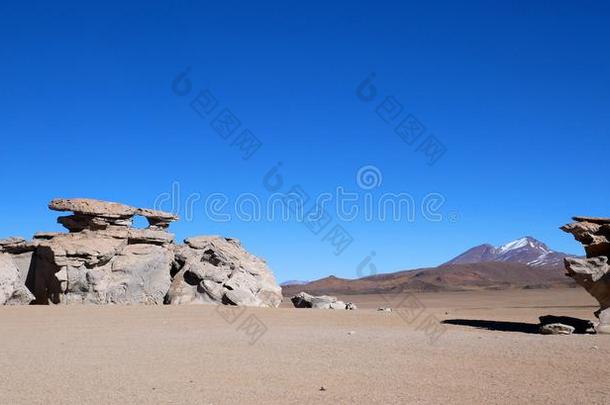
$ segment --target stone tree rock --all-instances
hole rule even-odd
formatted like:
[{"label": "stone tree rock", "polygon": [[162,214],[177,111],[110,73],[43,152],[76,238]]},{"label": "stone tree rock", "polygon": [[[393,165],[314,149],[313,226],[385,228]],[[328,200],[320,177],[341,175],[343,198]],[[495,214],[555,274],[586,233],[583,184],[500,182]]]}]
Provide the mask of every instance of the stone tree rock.
[{"label": "stone tree rock", "polygon": [[167,304],[216,304],[220,303],[230,305],[276,307],[281,303],[282,297],[281,289],[278,285],[272,273],[262,259],[252,255],[245,250],[237,239],[226,238],[218,236],[201,236],[185,239],[185,245],[176,247],[174,276],[170,290],[167,296]]},{"label": "stone tree rock", "polygon": [[[171,282],[171,270],[174,259],[174,236],[167,232],[167,226],[178,217],[171,214],[114,203],[90,199],[55,199],[49,205],[50,209],[58,211],[72,211],[71,215],[59,217],[58,222],[68,229],[69,233],[37,233],[32,241],[26,241],[22,238],[10,238],[0,242],[0,251],[4,252],[0,267],[3,280],[15,279],[15,268],[18,280],[14,283],[19,294],[8,302],[28,302],[35,298],[34,304],[82,303],[101,304],[162,304]],[[133,218],[136,214],[147,218],[150,225],[147,229],[132,228]],[[3,291],[7,290],[3,285],[8,285],[8,281],[2,281]],[[4,256],[12,261],[11,267]]]},{"label": "stone tree rock", "polygon": [[[73,215],[58,218],[58,222],[65,226],[71,233],[65,234],[47,235],[38,242],[35,255],[34,293],[37,303],[43,304],[47,303],[138,304],[162,304],[171,282],[170,273],[173,260],[174,236],[166,231],[167,225],[177,218],[171,214],[136,208],[117,203],[86,199],[57,199],[50,203],[49,208],[59,211],[72,211]],[[145,229],[136,229],[131,227],[134,215],[142,215],[148,218],[151,225]],[[157,218],[166,219],[166,225],[159,228]]]},{"label": "stone tree rock", "polygon": [[[58,199],[51,201],[48,208],[58,211],[71,211],[70,215],[58,217],[58,222],[68,229],[69,233],[48,232],[37,233],[32,241],[16,238],[0,240],[0,303],[28,303],[34,299],[34,304],[150,304],[213,303],[217,304],[278,307],[282,299],[281,290],[264,261],[248,253],[237,240],[213,236],[204,236],[187,239],[185,245],[177,245],[167,227],[179,217],[170,213],[111,202],[79,198],[75,199]],[[148,227],[142,230],[132,227],[134,216],[144,216],[148,221]]]},{"label": "stone tree rock", "polygon": [[582,217],[573,217],[576,222],[560,227],[564,231],[570,233],[585,246],[586,258],[566,258],[564,261],[568,276],[572,277],[576,282],[587,290],[600,303],[600,309],[594,313],[599,318],[600,322],[596,327],[597,333],[610,333],[610,267],[609,263],[610,253],[610,218]]}]

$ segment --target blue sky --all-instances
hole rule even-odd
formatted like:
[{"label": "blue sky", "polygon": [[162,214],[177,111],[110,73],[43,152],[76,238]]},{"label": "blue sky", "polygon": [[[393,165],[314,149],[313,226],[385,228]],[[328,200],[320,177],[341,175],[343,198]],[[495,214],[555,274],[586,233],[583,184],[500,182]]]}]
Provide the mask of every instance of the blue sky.
[{"label": "blue sky", "polygon": [[[529,234],[557,249],[580,254],[579,246],[557,228],[575,215],[610,215],[610,190],[605,181],[610,170],[610,6],[604,2],[424,2],[237,2],[105,2],[101,3],[24,1],[0,4],[0,123],[3,200],[0,206],[0,235],[31,235],[36,231],[61,229],[46,206],[52,197],[93,197],[147,207],[178,183],[183,206],[188,195],[223,193],[233,200],[241,193],[252,193],[263,199],[268,196],[262,177],[279,162],[286,187],[298,184],[312,196],[341,187],[365,196],[355,179],[361,166],[374,165],[384,180],[370,194],[408,193],[418,205],[429,192],[444,195],[443,220],[435,223],[418,216],[415,221],[340,221],[336,219],[317,236],[295,221],[211,221],[201,203],[194,205],[193,217],[171,226],[178,238],[200,234],[220,234],[240,238],[249,250],[266,258],[279,279],[314,279],[330,274],[355,278],[357,265],[373,250],[377,267],[382,272],[440,264],[479,242],[498,244]],[[375,110],[390,95],[404,107],[399,119],[410,113],[427,129],[421,140],[432,134],[447,150],[435,164],[429,166],[426,155],[402,140]],[[227,107],[263,144],[247,161],[230,139],[224,140],[210,125],[216,113]],[[219,101],[211,117],[199,117],[188,104],[205,88]],[[338,223],[354,240],[338,257],[324,235]],[[357,86],[373,71],[377,97],[368,103],[356,96]],[[172,91],[172,80],[190,66],[191,93],[181,97]]]}]

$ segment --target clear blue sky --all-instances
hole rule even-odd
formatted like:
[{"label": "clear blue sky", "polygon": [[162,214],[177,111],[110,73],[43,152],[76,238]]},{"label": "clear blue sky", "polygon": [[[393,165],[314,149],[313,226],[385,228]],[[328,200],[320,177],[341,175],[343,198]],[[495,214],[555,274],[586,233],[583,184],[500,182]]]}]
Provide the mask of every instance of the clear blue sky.
[{"label": "clear blue sky", "polygon": [[[373,192],[406,192],[418,199],[434,191],[446,196],[444,208],[459,213],[458,221],[372,222],[361,220],[343,224],[355,240],[341,256],[335,256],[330,245],[298,223],[275,221],[216,223],[207,218],[201,205],[192,219],[171,226],[179,238],[197,234],[221,234],[240,238],[249,250],[266,258],[279,279],[312,279],[331,274],[354,278],[356,265],[373,249],[380,272],[440,264],[477,243],[499,244],[527,234],[543,240],[554,249],[580,253],[577,243],[557,229],[574,215],[610,215],[610,42],[610,5],[606,2],[525,1],[519,2],[333,2],[114,2],[17,2],[0,4],[0,151],[3,198],[0,204],[0,235],[30,235],[39,230],[61,230],[45,204],[54,197],[89,197],[119,201],[138,206],[151,206],[159,194],[171,191],[172,182],[179,182],[183,200],[191,193],[268,194],[260,179],[279,160],[286,183],[298,183],[311,194],[334,190],[337,186],[356,191],[355,173],[364,165],[375,165],[383,174],[383,184]],[[180,97],[171,92],[172,79],[190,65],[193,92],[209,88],[223,108],[228,107],[264,144],[248,161],[189,107],[191,95]],[[426,164],[425,156],[401,140],[375,112],[375,104],[391,94],[447,147],[447,153],[433,166]],[[377,100],[367,104],[355,96],[356,87],[371,71],[376,73]]]}]

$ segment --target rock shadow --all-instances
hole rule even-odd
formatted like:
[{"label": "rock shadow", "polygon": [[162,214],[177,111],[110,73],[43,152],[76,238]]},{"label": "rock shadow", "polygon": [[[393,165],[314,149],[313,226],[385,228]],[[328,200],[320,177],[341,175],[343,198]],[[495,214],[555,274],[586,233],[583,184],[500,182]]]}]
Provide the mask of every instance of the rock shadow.
[{"label": "rock shadow", "polygon": [[593,328],[593,324],[591,321],[567,316],[544,315],[540,317],[540,323],[532,323],[505,321],[469,319],[447,319],[440,323],[453,325],[466,326],[493,331],[510,332],[514,332],[530,334],[539,334],[539,330],[542,324],[560,323],[575,327],[574,334],[583,334],[594,333]]},{"label": "rock shadow", "polygon": [[485,320],[465,319],[449,319],[441,322],[441,323],[454,325],[474,327],[474,328],[483,329],[494,331],[511,332],[517,332],[531,334],[538,334],[540,324],[504,321]]}]

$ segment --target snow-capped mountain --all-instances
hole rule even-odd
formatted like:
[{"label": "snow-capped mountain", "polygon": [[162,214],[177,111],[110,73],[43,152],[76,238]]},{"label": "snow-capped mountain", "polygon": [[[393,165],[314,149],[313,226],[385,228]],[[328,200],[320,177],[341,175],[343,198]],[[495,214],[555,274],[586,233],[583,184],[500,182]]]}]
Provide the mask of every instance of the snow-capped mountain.
[{"label": "snow-capped mountain", "polygon": [[535,267],[548,266],[562,266],[563,258],[568,256],[566,253],[552,251],[548,246],[532,237],[526,236],[498,247],[488,244],[480,245],[470,249],[462,254],[444,264],[464,264],[486,262],[507,262],[524,264]]}]

